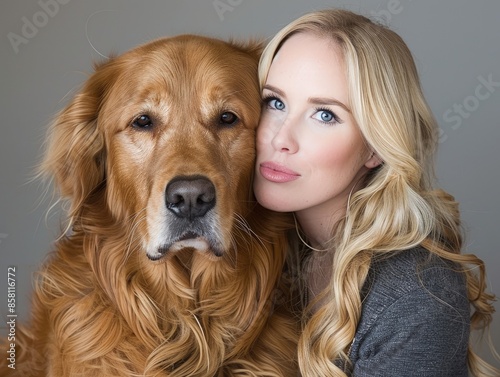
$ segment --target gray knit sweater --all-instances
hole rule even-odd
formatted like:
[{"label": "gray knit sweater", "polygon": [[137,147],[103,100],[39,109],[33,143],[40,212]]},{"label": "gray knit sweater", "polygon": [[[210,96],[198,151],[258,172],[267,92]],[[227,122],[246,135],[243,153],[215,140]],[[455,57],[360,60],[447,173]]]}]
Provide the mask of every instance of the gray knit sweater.
[{"label": "gray knit sweater", "polygon": [[392,257],[376,261],[372,265],[364,291],[364,297],[361,318],[349,354],[353,366],[351,377],[468,377],[467,352],[470,327],[470,307],[466,292],[465,276],[457,271],[457,266],[432,255],[424,249],[417,248],[400,252]]}]

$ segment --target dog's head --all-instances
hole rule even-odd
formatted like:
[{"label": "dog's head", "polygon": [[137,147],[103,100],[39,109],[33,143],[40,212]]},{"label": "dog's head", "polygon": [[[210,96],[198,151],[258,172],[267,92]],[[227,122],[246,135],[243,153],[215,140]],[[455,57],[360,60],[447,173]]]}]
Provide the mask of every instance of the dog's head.
[{"label": "dog's head", "polygon": [[53,175],[61,195],[70,200],[70,215],[76,222],[85,207],[101,205],[119,223],[133,228],[149,258],[156,259],[184,248],[192,248],[218,257],[231,246],[231,232],[240,216],[244,216],[252,201],[250,190],[254,159],[254,136],[260,112],[260,98],[257,77],[257,65],[261,46],[256,43],[240,44],[224,42],[204,37],[185,35],[151,42],[101,64],[68,106],[60,113],[50,131],[50,141],[43,169]]}]

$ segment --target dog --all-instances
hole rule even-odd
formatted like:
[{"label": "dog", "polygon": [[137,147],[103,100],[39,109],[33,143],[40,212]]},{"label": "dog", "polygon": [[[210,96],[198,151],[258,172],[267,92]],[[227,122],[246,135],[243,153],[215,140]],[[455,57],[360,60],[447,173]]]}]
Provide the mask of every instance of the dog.
[{"label": "dog", "polygon": [[256,203],[251,190],[254,165],[255,135],[261,104],[257,75],[258,59],[263,46],[258,42],[223,41],[203,36],[181,35],[152,41],[99,64],[80,90],[56,118],[49,130],[48,146],[41,170],[51,178],[60,197],[67,200],[69,228],[55,243],[54,250],[35,278],[31,320],[18,341],[16,374],[24,376],[297,376],[297,321],[289,311],[282,276],[287,250],[286,230],[291,226],[289,215],[269,212]]}]

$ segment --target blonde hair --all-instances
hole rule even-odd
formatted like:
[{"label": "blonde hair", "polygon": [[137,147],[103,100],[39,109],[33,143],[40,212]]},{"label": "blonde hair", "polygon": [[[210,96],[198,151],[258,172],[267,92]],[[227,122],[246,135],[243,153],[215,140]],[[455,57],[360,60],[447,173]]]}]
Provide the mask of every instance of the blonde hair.
[{"label": "blonde hair", "polygon": [[[363,187],[350,196],[345,218],[341,219],[332,232],[331,250],[335,250],[332,275],[329,287],[323,294],[325,304],[311,316],[305,316],[303,331],[299,345],[299,360],[302,373],[307,376],[318,375],[347,376],[336,364],[348,365],[348,349],[354,338],[362,307],[360,293],[368,273],[372,259],[397,250],[405,250],[420,245],[436,255],[459,264],[466,276],[468,297],[474,309],[471,319],[471,327],[486,329],[492,319],[494,296],[485,292],[485,270],[483,262],[477,256],[460,254],[462,246],[462,235],[458,206],[453,197],[442,190],[433,190],[434,172],[434,156],[437,143],[437,125],[422,92],[416,67],[411,53],[401,37],[384,26],[375,23],[363,16],[344,10],[335,9],[309,13],[294,21],[277,33],[264,50],[259,67],[260,84],[264,85],[275,54],[289,37],[297,33],[309,33],[334,41],[341,49],[346,67],[351,111],[367,143],[384,162],[365,177]],[[474,376],[496,376],[499,371],[479,358],[469,344],[468,357],[469,369]]]}]

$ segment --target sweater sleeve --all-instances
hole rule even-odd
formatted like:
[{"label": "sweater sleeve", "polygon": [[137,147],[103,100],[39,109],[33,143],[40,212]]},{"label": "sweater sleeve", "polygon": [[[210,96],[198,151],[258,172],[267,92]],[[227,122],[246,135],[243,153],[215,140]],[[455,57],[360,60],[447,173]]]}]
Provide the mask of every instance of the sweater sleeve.
[{"label": "sweater sleeve", "polygon": [[435,292],[424,287],[420,286],[397,299],[382,312],[374,322],[359,344],[358,357],[353,366],[353,377],[402,377],[468,377],[467,358],[469,331],[468,299],[462,294],[452,289],[439,290]]}]

